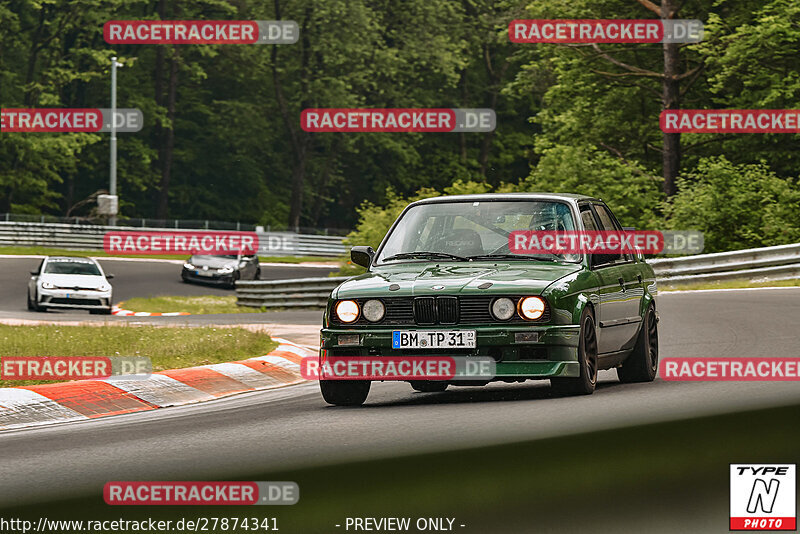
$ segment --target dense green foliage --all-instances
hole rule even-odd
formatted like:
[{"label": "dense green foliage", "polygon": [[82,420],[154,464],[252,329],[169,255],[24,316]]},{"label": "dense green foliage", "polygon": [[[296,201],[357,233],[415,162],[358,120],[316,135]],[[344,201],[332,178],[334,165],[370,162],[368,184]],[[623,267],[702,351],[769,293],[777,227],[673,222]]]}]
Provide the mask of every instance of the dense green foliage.
[{"label": "dense green foliage", "polygon": [[[142,108],[147,126],[138,134],[119,134],[119,187],[122,215],[132,217],[237,220],[262,224],[355,229],[348,241],[376,245],[407,200],[438,194],[498,190],[576,192],[597,195],[609,201],[624,225],[640,228],[695,228],[705,230],[708,251],[797,241],[800,236],[798,134],[682,135],[680,141],[677,193],[667,198],[659,113],[663,109],[664,53],[661,45],[519,45],[508,42],[508,22],[516,18],[652,18],[658,16],[639,0],[283,0],[270,2],[207,0],[8,0],[0,4],[0,103],[4,107],[108,107],[110,56],[120,57],[118,106]],[[680,47],[679,108],[799,108],[800,85],[800,7],[790,0],[663,0],[681,7],[677,17],[705,21],[704,42]],[[90,216],[93,204],[80,202],[107,187],[108,147],[107,134],[5,134],[0,134],[0,211]],[[312,134],[300,130],[299,113],[307,107],[489,107],[497,110],[497,130],[492,133],[436,134]],[[110,46],[103,41],[102,26],[106,20],[139,19],[296,20],[302,37],[295,45],[263,46],[221,45]]]}]

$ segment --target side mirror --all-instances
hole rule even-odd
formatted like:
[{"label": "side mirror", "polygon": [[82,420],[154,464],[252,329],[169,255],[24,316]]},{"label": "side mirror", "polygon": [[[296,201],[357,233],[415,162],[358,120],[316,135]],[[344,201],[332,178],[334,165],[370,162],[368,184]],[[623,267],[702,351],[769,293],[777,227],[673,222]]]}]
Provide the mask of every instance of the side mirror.
[{"label": "side mirror", "polygon": [[352,262],[365,268],[369,268],[374,257],[375,253],[371,246],[356,246],[351,248],[351,258]]},{"label": "side mirror", "polygon": [[33,270],[35,271],[30,271],[30,274],[34,276],[35,276],[39,275],[39,271],[37,270]]},{"label": "side mirror", "polygon": [[108,273],[106,273],[105,277],[109,280],[114,278],[114,274]]}]

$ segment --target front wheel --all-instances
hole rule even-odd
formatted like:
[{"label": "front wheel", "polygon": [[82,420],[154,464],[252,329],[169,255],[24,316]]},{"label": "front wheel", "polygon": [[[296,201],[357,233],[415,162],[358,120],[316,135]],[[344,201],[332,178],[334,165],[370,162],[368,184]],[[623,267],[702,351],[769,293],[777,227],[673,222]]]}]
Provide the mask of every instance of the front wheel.
[{"label": "front wheel", "polygon": [[551,389],[558,395],[585,395],[592,394],[596,387],[598,367],[598,348],[594,316],[590,309],[586,308],[582,313],[578,352],[578,359],[580,366],[580,376],[575,378],[551,378]]},{"label": "front wheel", "polygon": [[42,312],[46,312],[47,308],[38,304],[38,295],[34,293],[34,299],[32,300],[29,295],[28,300],[28,309],[33,311]]},{"label": "front wheel", "polygon": [[235,289],[236,283],[241,278],[241,274],[239,271],[235,271],[237,272],[234,272],[231,278],[231,280],[228,286],[228,288],[233,289]]},{"label": "front wheel", "polygon": [[319,380],[320,387],[323,398],[327,403],[338,406],[359,406],[364,403],[369,393],[371,382],[359,380]]},{"label": "front wheel", "polygon": [[651,304],[646,311],[640,332],[634,350],[617,370],[619,380],[623,383],[648,382],[653,381],[657,373],[658,363],[658,340],[657,319],[654,306]]}]

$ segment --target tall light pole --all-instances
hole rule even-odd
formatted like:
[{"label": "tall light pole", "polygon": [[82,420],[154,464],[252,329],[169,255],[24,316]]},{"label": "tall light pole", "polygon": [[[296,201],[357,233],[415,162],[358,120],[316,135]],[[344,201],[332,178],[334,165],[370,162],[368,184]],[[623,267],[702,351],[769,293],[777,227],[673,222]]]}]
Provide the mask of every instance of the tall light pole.
[{"label": "tall light pole", "polygon": [[[110,175],[109,194],[113,197],[117,197],[117,148],[116,125],[116,89],[117,83],[116,70],[118,66],[122,66],[122,64],[117,62],[117,56],[111,58],[112,62],[111,75],[111,126],[110,149]],[[117,209],[114,209],[109,218],[109,224],[113,226],[117,223]],[[112,204],[119,205],[112,200]]]}]

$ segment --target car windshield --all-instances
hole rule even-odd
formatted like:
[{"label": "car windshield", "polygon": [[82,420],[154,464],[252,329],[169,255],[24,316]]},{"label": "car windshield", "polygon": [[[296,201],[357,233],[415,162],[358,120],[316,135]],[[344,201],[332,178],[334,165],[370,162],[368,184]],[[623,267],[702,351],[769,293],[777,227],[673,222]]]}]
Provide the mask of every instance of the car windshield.
[{"label": "car windshield", "polygon": [[410,208],[402,217],[386,240],[378,258],[378,263],[410,260],[463,261],[488,259],[567,261],[574,262],[580,261],[580,254],[542,255],[513,254],[508,245],[509,233],[518,230],[543,230],[564,231],[575,230],[576,226],[570,208],[566,203],[554,201],[461,201],[457,202],[425,203]]},{"label": "car windshield", "polygon": [[56,259],[47,261],[44,272],[48,274],[86,275],[98,276],[101,274],[96,264],[90,262],[65,259]]}]

